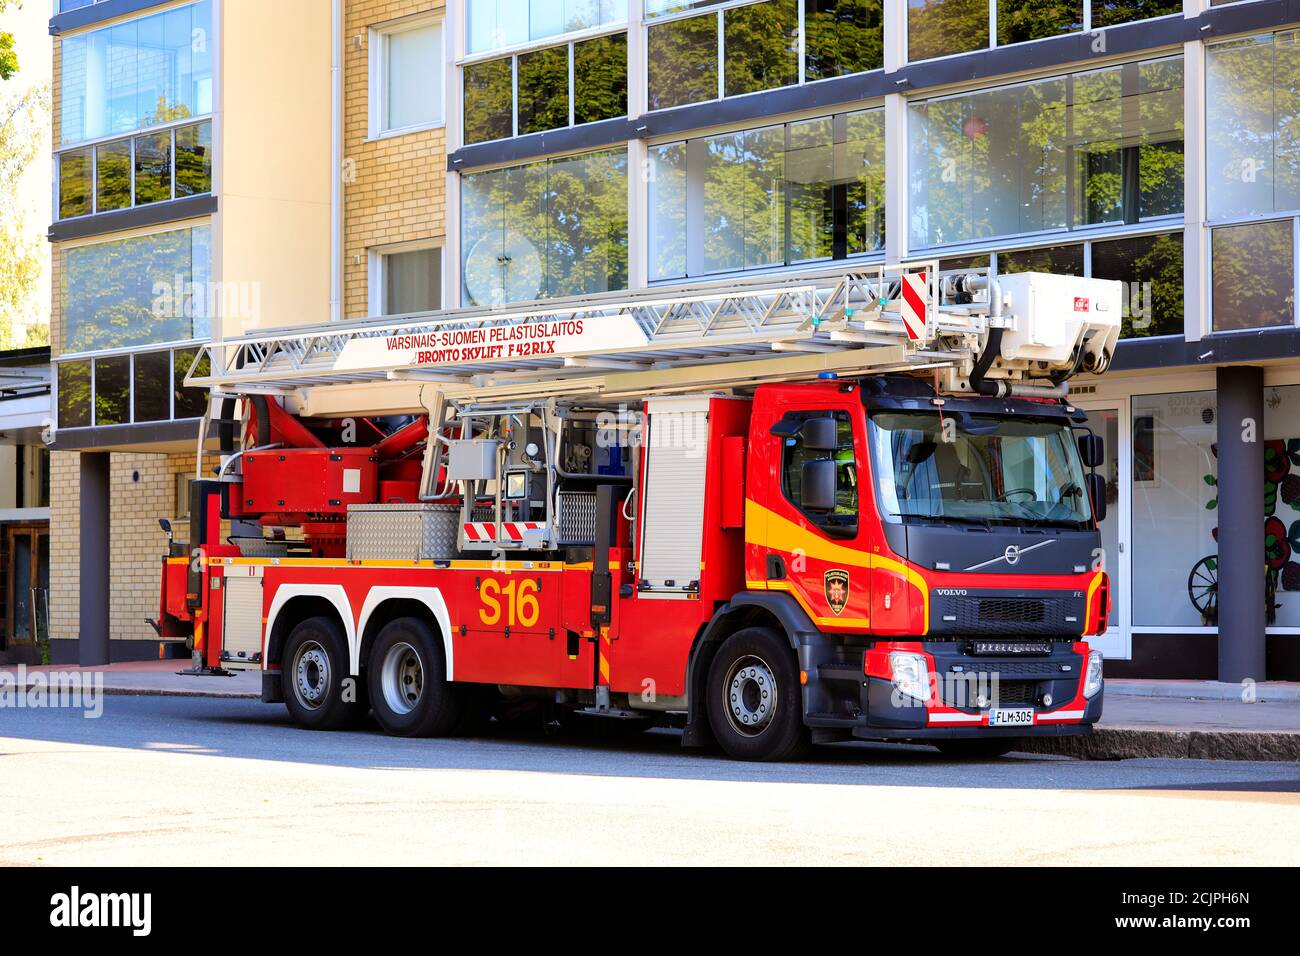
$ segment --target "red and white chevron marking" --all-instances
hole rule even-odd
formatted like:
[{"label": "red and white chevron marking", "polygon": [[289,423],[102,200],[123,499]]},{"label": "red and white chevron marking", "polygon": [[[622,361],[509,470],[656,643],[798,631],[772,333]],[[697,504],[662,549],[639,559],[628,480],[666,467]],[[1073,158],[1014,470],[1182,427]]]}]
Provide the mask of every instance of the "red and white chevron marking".
[{"label": "red and white chevron marking", "polygon": [[[463,524],[463,529],[467,540],[474,542],[496,541],[496,525],[491,522],[471,522]],[[534,531],[543,529],[546,525],[542,522],[503,522],[501,527],[504,539],[515,541],[523,541],[525,531]]]},{"label": "red and white chevron marking", "polygon": [[926,318],[927,284],[925,272],[904,273],[902,283],[902,300],[900,304],[900,314],[910,341],[923,340],[926,336]]}]

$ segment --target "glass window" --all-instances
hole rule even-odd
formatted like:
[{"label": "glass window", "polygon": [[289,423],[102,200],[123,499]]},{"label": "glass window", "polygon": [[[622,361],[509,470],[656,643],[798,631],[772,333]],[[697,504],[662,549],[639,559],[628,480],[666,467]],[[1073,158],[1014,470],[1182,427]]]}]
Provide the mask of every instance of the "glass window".
[{"label": "glass window", "polygon": [[1300,86],[1295,81],[1300,72],[1300,30],[1206,46],[1207,201],[1209,217],[1216,220],[1261,215],[1300,208]]},{"label": "glass window", "polygon": [[137,137],[134,141],[135,198],[136,206],[172,199],[171,142],[171,131]]},{"label": "glass window", "polygon": [[883,0],[804,0],[805,56],[804,79],[811,81],[883,68]]},{"label": "glass window", "polygon": [[1181,0],[1091,0],[1091,25],[1094,29],[1156,17],[1183,13],[1183,5]]},{"label": "glass window", "polygon": [[432,23],[382,33],[383,81],[381,85],[385,101],[382,105],[378,132],[408,129],[432,125],[442,121],[442,23]]},{"label": "glass window", "polygon": [[997,271],[1001,274],[1012,274],[1026,272],[1041,272],[1065,275],[1084,276],[1084,249],[1082,245],[1066,245],[1024,250],[997,254]]},{"label": "glass window", "polygon": [[[835,536],[850,536],[857,531],[859,508],[858,477],[852,423],[846,411],[833,412],[836,428],[836,446],[834,450],[808,448],[802,435],[797,433],[783,439],[781,468],[783,489],[789,501],[802,511],[814,524]],[[831,512],[813,512],[802,509],[801,499],[805,466],[818,461],[834,461],[836,466],[835,507]],[[788,427],[797,426],[808,420],[826,417],[828,412],[798,412],[788,414],[782,424]]]},{"label": "glass window", "polygon": [[1215,392],[1211,391],[1135,397],[1132,401],[1133,428],[1132,523],[1132,567],[1141,570],[1142,586],[1130,589],[1135,626],[1201,626],[1206,623],[1190,599],[1188,582],[1195,570],[1208,570],[1202,560],[1216,556],[1217,461],[1214,449],[1217,439]]},{"label": "glass window", "polygon": [[60,219],[90,214],[92,210],[93,190],[93,167],[91,149],[83,149],[62,153],[58,158],[59,180],[59,215]]},{"label": "glass window", "polygon": [[465,66],[463,73],[464,95],[464,131],[465,143],[470,144],[512,136],[513,84],[512,59],[504,58]]},{"label": "glass window", "polygon": [[518,78],[518,131],[520,135],[548,130],[569,125],[569,99],[568,46],[559,46],[520,55],[517,60]]},{"label": "glass window", "polygon": [[661,279],[736,271],[880,251],[884,242],[884,178],[883,110],[870,110],[650,147],[649,224],[650,278]]},{"label": "glass window", "polygon": [[463,280],[465,305],[496,305],[546,297],[585,294],[627,287],[627,151],[618,149],[466,175],[462,181]]},{"label": "glass window", "polygon": [[95,359],[95,425],[99,426],[125,424],[130,422],[130,355]]},{"label": "glass window", "polygon": [[175,194],[177,198],[203,194],[211,192],[212,160],[211,123],[203,123],[175,130]]},{"label": "glass window", "polygon": [[575,125],[624,116],[627,114],[627,34],[615,34],[576,43],[573,47],[574,71],[573,111]]},{"label": "glass window", "polygon": [[96,212],[102,212],[131,207],[132,201],[131,179],[132,175],[131,140],[102,144],[96,148]]},{"label": "glass window", "polygon": [[621,22],[626,19],[626,0],[466,0],[466,49],[468,54],[476,54]]},{"label": "glass window", "polygon": [[1295,289],[1293,237],[1293,220],[1281,220],[1215,228],[1212,232],[1212,291],[1213,329],[1219,331],[1293,325],[1295,309]]},{"label": "glass window", "polygon": [[208,278],[210,273],[210,226],[201,226],[63,248],[62,290],[63,351],[81,352],[207,337],[211,333],[207,307]]},{"label": "glass window", "polygon": [[1083,27],[1084,0],[997,0],[997,44],[1004,45],[1055,36],[1080,31]]},{"label": "glass window", "polygon": [[430,248],[382,255],[384,315],[397,315],[441,309],[441,248]]},{"label": "glass window", "polygon": [[1282,386],[1265,388],[1264,417],[1265,501],[1266,506],[1265,529],[1266,559],[1275,579],[1276,624],[1280,626],[1300,626],[1300,598],[1293,593],[1300,590],[1300,501],[1300,386]]},{"label": "glass window", "polygon": [[1092,242],[1091,275],[1097,278],[1123,281],[1125,286],[1121,337],[1184,335],[1183,233],[1167,234],[1126,238]]},{"label": "glass window", "polygon": [[939,417],[929,412],[876,412],[869,417],[869,432],[882,516],[892,522],[942,517],[958,521],[1023,526],[1080,528],[1090,523],[1092,512],[1072,429],[1061,420],[1006,418],[995,415],[970,415],[966,420],[952,419],[955,429],[950,435]]},{"label": "glass window", "polygon": [[716,15],[707,15],[649,25],[647,29],[648,95],[649,110],[658,110],[715,99],[719,96],[718,23]]},{"label": "glass window", "polygon": [[134,387],[133,406],[135,422],[163,421],[170,418],[172,356],[169,351],[158,352],[136,353],[134,357],[134,368],[133,377]]},{"label": "glass window", "polygon": [[58,424],[60,428],[88,427],[91,423],[90,407],[91,373],[90,361],[58,362]]},{"label": "glass window", "polygon": [[210,363],[206,353],[199,357],[199,362],[195,365],[196,349],[174,351],[173,370],[174,420],[201,418],[207,410],[208,390],[201,388],[185,387],[184,382],[193,365],[196,376],[207,376],[210,371]]},{"label": "glass window", "polygon": [[1104,223],[1131,223],[1182,213],[1183,180],[1182,59],[1177,57],[1120,66],[916,103],[909,116],[911,245],[920,248],[997,236],[1043,232]]},{"label": "glass window", "polygon": [[137,130],[143,127],[211,112],[211,0],[200,0],[196,3],[64,39],[61,44],[61,146]]},{"label": "glass window", "polygon": [[987,0],[908,0],[908,57],[913,61],[985,48],[989,45],[989,6]]},{"label": "glass window", "polygon": [[723,10],[723,21],[725,61],[725,95],[729,96],[792,85],[798,81],[798,0],[767,0],[760,3]]},{"label": "glass window", "polygon": [[784,170],[785,128],[778,126],[703,138],[687,147],[700,156],[703,184],[701,219],[702,225],[702,271],[706,273],[731,271],[782,264],[785,233]]}]

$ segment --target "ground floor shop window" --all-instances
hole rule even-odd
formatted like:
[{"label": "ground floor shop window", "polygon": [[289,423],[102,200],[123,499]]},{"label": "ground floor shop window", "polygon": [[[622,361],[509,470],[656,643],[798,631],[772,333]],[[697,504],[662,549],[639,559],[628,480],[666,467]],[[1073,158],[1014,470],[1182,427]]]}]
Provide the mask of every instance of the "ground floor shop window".
[{"label": "ground floor shop window", "polygon": [[1213,390],[1162,395],[1135,396],[1132,400],[1132,570],[1135,585],[1130,589],[1133,623],[1138,626],[1197,627],[1206,623],[1189,596],[1188,581],[1200,561],[1217,555],[1217,519],[1216,398]]}]

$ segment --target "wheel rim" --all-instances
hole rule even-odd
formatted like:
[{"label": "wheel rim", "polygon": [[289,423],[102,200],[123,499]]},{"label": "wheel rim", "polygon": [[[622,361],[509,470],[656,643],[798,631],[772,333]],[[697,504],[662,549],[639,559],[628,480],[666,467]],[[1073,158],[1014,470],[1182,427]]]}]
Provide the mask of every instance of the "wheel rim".
[{"label": "wheel rim", "polygon": [[728,673],[725,686],[727,715],[732,727],[740,734],[750,737],[759,736],[770,727],[778,705],[777,683],[771,667],[762,659],[753,655],[747,655],[734,663]]},{"label": "wheel rim", "polygon": [[422,662],[418,653],[410,644],[402,642],[394,645],[386,652],[381,668],[381,686],[385,702],[391,711],[400,715],[408,714],[417,706],[423,694],[425,678]]},{"label": "wheel rim", "polygon": [[296,695],[300,703],[305,707],[312,710],[318,709],[324,702],[328,694],[331,674],[329,655],[321,644],[315,641],[307,641],[299,648],[294,661],[294,683]]}]

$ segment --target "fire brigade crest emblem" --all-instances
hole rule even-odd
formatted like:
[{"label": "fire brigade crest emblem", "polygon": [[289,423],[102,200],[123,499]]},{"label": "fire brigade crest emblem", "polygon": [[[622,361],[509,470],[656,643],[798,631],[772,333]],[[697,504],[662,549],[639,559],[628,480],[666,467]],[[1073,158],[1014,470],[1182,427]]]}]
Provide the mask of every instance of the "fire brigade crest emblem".
[{"label": "fire brigade crest emblem", "polygon": [[847,604],[849,593],[849,575],[847,571],[840,569],[833,569],[825,572],[824,577],[824,591],[827,602],[834,614],[840,615]]}]

